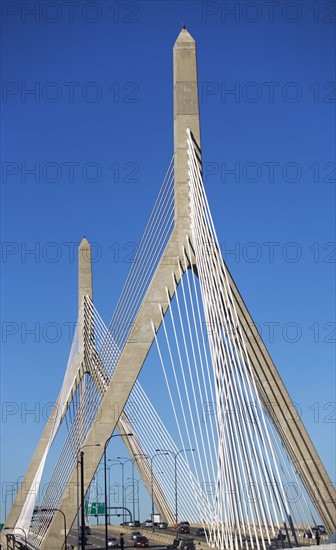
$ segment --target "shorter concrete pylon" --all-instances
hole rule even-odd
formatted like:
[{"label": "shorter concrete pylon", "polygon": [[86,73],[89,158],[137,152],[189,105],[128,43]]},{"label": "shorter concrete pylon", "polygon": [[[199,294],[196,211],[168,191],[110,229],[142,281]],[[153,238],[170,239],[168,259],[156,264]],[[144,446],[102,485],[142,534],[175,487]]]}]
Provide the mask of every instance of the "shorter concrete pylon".
[{"label": "shorter concrete pylon", "polygon": [[91,250],[91,246],[86,237],[84,236],[79,246],[78,251],[78,309],[80,310],[83,300],[84,296],[88,297],[92,300],[93,299],[92,284],[92,267]]}]

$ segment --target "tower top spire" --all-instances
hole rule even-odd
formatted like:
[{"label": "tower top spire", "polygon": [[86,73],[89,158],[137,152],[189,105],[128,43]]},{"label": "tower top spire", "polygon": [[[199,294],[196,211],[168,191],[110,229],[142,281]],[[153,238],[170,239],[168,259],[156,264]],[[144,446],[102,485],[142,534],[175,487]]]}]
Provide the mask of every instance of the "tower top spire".
[{"label": "tower top spire", "polygon": [[78,306],[80,310],[82,300],[84,295],[88,295],[92,300],[92,279],[91,256],[91,248],[90,244],[85,236],[84,236],[79,246],[78,253]]},{"label": "tower top spire", "polygon": [[175,42],[174,48],[175,47],[184,47],[189,44],[191,47],[191,45],[195,46],[195,41],[194,39],[188,31],[185,24],[183,24],[180,32]]},{"label": "tower top spire", "polygon": [[176,40],[174,47],[174,165],[175,187],[175,224],[186,229],[190,227],[189,193],[188,180],[188,175],[189,169],[188,165],[187,142],[187,129],[190,129],[200,151],[200,130],[198,96],[197,66],[196,59],[196,45],[195,41],[186,28],[182,28]]}]

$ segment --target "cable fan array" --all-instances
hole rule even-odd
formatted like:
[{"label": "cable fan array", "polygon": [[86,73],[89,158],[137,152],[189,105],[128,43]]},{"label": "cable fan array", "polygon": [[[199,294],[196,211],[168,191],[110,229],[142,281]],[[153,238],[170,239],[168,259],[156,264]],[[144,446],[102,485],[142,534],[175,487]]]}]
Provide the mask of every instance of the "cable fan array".
[{"label": "cable fan array", "polygon": [[[160,489],[171,510],[174,510],[173,457],[181,449],[195,450],[182,456],[178,479],[179,489],[179,517],[206,526],[208,544],[220,548],[266,548],[285,537],[292,543],[297,544],[297,530],[311,521],[311,505],[268,413],[260,399],[242,334],[224,263],[221,256],[192,140],[189,135],[190,201],[192,225],[191,236],[186,235],[186,245],[181,252],[179,287],[172,272],[174,291],[173,297],[166,291],[169,308],[164,316],[164,307],[160,306],[162,325],[157,333],[152,322],[157,355],[161,364],[175,422],[175,435],[168,413],[161,422],[155,409],[137,382],[125,410],[131,419],[133,410],[138,412],[131,428],[141,443],[141,450],[150,458],[158,448],[167,452],[157,458],[157,468],[164,471],[160,481]],[[165,428],[164,423],[170,426],[170,435]],[[195,264],[191,265],[190,258],[195,258]],[[164,454],[172,455],[170,461]]]},{"label": "cable fan array", "polygon": [[[290,467],[284,451],[280,452],[278,437],[259,396],[231,291],[228,277],[221,254],[205,192],[198,160],[190,131],[188,141],[190,203],[192,227],[188,250],[183,250],[184,261],[191,257],[191,247],[194,254],[201,297],[200,301],[197,296],[194,277],[185,272],[186,284],[181,280],[181,298],[175,293],[176,315],[171,303],[166,318],[162,317],[168,361],[156,336],[157,347],[164,371],[182,446],[196,444],[199,464],[193,454],[194,468],[201,486],[211,479],[213,488],[212,505],[215,514],[208,523],[211,542],[220,548],[250,547],[267,548],[282,530],[288,537],[297,542],[294,524],[308,523],[306,501],[303,491],[294,503],[287,493],[288,483],[300,487],[294,468]],[[197,407],[197,403],[208,403],[207,423]],[[171,324],[171,338],[167,326],[168,319]]]},{"label": "cable fan array", "polygon": [[[166,288],[166,298],[169,306],[158,304],[162,324],[158,330],[150,320],[154,343],[144,366],[152,357],[161,366],[163,382],[167,389],[166,396],[154,394],[152,386],[143,388],[139,381],[135,383],[120,419],[124,431],[135,434],[128,443],[135,464],[141,463],[142,469],[169,521],[179,518],[205,527],[208,545],[222,549],[267,549],[279,535],[296,544],[298,527],[310,524],[311,504],[282,445],[277,430],[259,394],[230,287],[229,279],[221,254],[205,192],[200,167],[190,131],[188,135],[189,185],[191,229],[176,261],[179,285],[172,271],[173,295]],[[64,441],[34,522],[30,527],[36,495],[29,496],[17,524],[18,530],[23,529],[37,546],[41,546],[71,474],[76,466],[78,453],[91,427],[126,342],[130,336],[137,312],[168,241],[174,224],[174,175],[172,161],[111,322],[108,329],[90,299],[86,295],[82,305],[47,450],[42,459],[34,483],[41,481],[48,453],[57,435],[64,429]]]}]

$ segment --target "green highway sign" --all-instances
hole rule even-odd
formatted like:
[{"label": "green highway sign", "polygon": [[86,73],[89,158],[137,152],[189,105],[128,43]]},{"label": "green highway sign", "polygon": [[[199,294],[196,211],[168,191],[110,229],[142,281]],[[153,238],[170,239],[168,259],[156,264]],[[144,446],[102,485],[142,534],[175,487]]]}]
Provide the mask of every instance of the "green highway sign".
[{"label": "green highway sign", "polygon": [[104,503],[98,502],[92,502],[90,503],[86,502],[85,505],[85,514],[88,515],[104,515],[105,513],[105,507]]}]

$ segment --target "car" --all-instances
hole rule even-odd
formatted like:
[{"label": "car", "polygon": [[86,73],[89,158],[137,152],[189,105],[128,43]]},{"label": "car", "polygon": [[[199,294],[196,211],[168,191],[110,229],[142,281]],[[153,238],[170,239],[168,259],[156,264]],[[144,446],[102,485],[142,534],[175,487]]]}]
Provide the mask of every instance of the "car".
[{"label": "car", "polygon": [[118,539],[115,537],[109,537],[108,540],[108,547],[118,548],[117,547],[119,546]]},{"label": "car", "polygon": [[135,522],[133,521],[131,521],[127,523],[127,526],[130,527],[135,527]]},{"label": "car", "polygon": [[201,528],[197,528],[195,531],[195,535],[198,536],[205,536],[206,534],[206,532],[204,528],[202,526]]},{"label": "car", "polygon": [[149,546],[149,542],[146,536],[139,536],[135,539],[134,543],[134,547],[139,548],[148,548]]},{"label": "car", "polygon": [[176,523],[173,527],[176,529],[180,529],[178,528],[182,526],[186,526],[190,527],[190,523],[187,521],[183,521]]},{"label": "car", "polygon": [[324,526],[325,525],[317,525],[313,527],[312,526],[312,530],[318,531],[317,530],[321,533],[319,534],[326,534],[326,530]]},{"label": "car", "polygon": [[145,527],[153,527],[154,525],[153,521],[151,520],[146,520],[144,524]]},{"label": "car", "polygon": [[186,534],[190,533],[190,529],[189,525],[185,524],[181,524],[183,525],[180,525],[178,529],[178,533],[181,533]]},{"label": "car", "polygon": [[168,528],[168,524],[165,522],[159,522],[158,525],[159,528],[162,529],[166,529]]},{"label": "car", "polygon": [[134,541],[137,537],[142,536],[142,533],[138,531],[134,531],[131,533],[131,537]]}]

